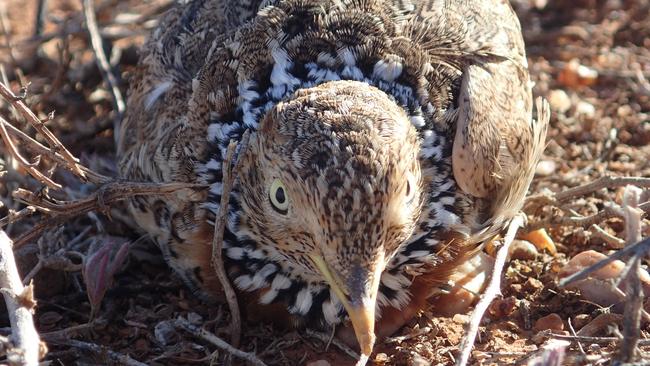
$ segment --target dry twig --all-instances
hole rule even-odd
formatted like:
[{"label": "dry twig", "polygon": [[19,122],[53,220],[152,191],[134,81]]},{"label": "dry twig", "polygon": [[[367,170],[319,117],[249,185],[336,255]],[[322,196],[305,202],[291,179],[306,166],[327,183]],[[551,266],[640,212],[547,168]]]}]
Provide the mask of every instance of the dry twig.
[{"label": "dry twig", "polygon": [[[621,339],[617,337],[598,337],[588,336],[572,335],[560,334],[552,333],[549,329],[544,331],[540,332],[536,336],[542,337],[546,337],[564,340],[574,342],[597,343],[616,343],[621,341]],[[650,345],[650,339],[639,340],[639,345],[645,346]]]},{"label": "dry twig", "polygon": [[[40,156],[44,156],[56,163],[66,168],[74,174],[76,174],[77,166],[85,175],[85,177],[81,176],[79,177],[86,180],[92,183],[99,184],[111,182],[111,178],[105,176],[97,173],[79,164],[71,165],[69,160],[56,151],[45,146],[23,132],[0,117],[0,121],[10,135],[19,139],[23,142],[22,147]],[[62,144],[57,140],[58,144]]]},{"label": "dry twig", "polygon": [[232,346],[215,335],[197,326],[192,324],[187,320],[181,317],[179,317],[174,323],[175,326],[193,334],[195,336],[203,339],[233,355],[234,356],[244,360],[253,365],[258,366],[265,366],[267,365],[253,354],[244,352]]},{"label": "dry twig", "polygon": [[[19,247],[37,237],[45,230],[65,223],[72,218],[82,214],[97,210],[101,212],[107,210],[107,205],[139,195],[164,195],[173,193],[183,189],[199,189],[205,186],[187,183],[144,183],[115,181],[104,185],[88,197],[71,201],[59,201],[45,198],[26,190],[20,189],[13,192],[13,197],[34,207],[49,217],[41,221],[15,241],[15,246]],[[193,200],[192,193],[188,193],[188,199]]]},{"label": "dry twig", "polygon": [[53,151],[61,154],[61,155],[67,163],[68,168],[85,181],[87,179],[85,173],[80,167],[78,159],[76,159],[44,124],[22,101],[23,97],[16,96],[7,86],[0,82],[0,95],[15,108],[20,112],[30,125],[34,127],[45,139],[50,147]]},{"label": "dry twig", "polygon": [[[587,228],[605,221],[611,218],[621,218],[624,216],[622,211],[615,206],[610,204],[605,206],[604,209],[595,214],[586,217],[580,216],[560,216],[554,215],[546,219],[533,222],[526,227],[526,230],[531,231],[552,226],[566,226]],[[637,206],[642,210],[646,213],[650,213],[650,202],[645,202]]]},{"label": "dry twig", "polygon": [[36,163],[31,163],[24,157],[20,153],[13,142],[7,131],[6,127],[9,123],[0,116],[0,134],[5,145],[5,146],[12,157],[34,178],[48,187],[54,189],[62,189],[61,185],[51,180],[51,178],[45,175],[36,168],[40,159],[38,157]]},{"label": "dry twig", "polygon": [[631,259],[620,274],[620,281],[627,281],[625,296],[625,306],[623,322],[623,332],[624,336],[618,357],[621,362],[633,362],[640,335],[640,321],[642,316],[648,316],[643,309],[643,295],[639,275],[641,258],[648,254],[650,247],[650,238],[641,241],[641,219],[643,212],[639,207],[638,202],[640,195],[640,188],[630,186],[625,188],[623,207],[621,211],[626,223],[627,242],[628,246],[618,251],[604,259],[576,273],[561,280],[559,284],[562,288],[573,282],[581,280],[617,259],[623,259],[631,254]]},{"label": "dry twig", "polygon": [[[126,106],[123,97],[119,88],[117,80],[113,74],[110,64],[104,50],[101,37],[98,28],[95,13],[94,4],[94,0],[83,0],[83,7],[86,24],[90,36],[92,49],[95,55],[96,62],[98,67],[101,72],[103,77],[107,84],[113,98],[114,106],[117,115],[114,121],[114,131],[119,131],[122,118],[124,114]],[[116,143],[119,134],[115,133]]]},{"label": "dry twig", "polygon": [[493,269],[490,281],[480,300],[477,304],[471,316],[466,332],[465,336],[459,347],[461,354],[456,362],[456,366],[463,366],[467,365],[483,315],[493,300],[500,292],[501,274],[504,267],[510,246],[518,230],[524,224],[524,217],[520,214],[512,219],[509,225],[501,247],[497,252]]},{"label": "dry twig", "polygon": [[559,287],[565,287],[569,284],[584,279],[594,272],[604,267],[615,260],[626,258],[627,256],[637,254],[642,256],[650,251],[650,238],[647,238],[637,243],[629,246],[614,253],[601,261],[594,264],[582,270],[564,278],[559,281]]},{"label": "dry twig", "polygon": [[147,366],[146,364],[133,359],[129,356],[109,349],[106,347],[92,343],[71,339],[54,338],[50,340],[51,343],[65,345],[77,348],[86,351],[106,356],[115,363],[120,365],[135,366]]},{"label": "dry twig", "polygon": [[38,365],[39,359],[45,351],[41,347],[40,339],[33,322],[32,313],[35,303],[33,295],[33,288],[31,285],[26,287],[22,284],[16,265],[11,241],[4,231],[0,230],[0,290],[4,297],[11,325],[12,333],[11,341],[22,354],[17,354],[9,355],[10,358],[16,358],[22,365],[33,366]]},{"label": "dry twig", "polygon": [[222,253],[223,249],[223,239],[227,218],[230,193],[243,160],[241,159],[244,154],[248,144],[249,136],[248,129],[243,135],[239,145],[240,147],[237,160],[233,163],[234,154],[238,144],[232,139],[229,144],[224,162],[223,171],[223,185],[219,211],[215,218],[214,231],[212,245],[212,254],[211,263],[223,288],[229,307],[231,314],[231,341],[234,346],[238,347],[241,334],[241,318],[236,295],[232,286],[227,276],[223,263]]},{"label": "dry twig", "polygon": [[[641,269],[640,264],[643,255],[639,253],[635,253],[632,257],[628,272],[624,270],[621,274],[621,278],[627,280],[626,289],[626,298],[623,321],[623,339],[617,359],[624,363],[634,362],[636,350],[640,335],[640,323],[643,312],[643,291],[641,287],[640,272]],[[641,193],[641,189],[633,186],[627,186],[624,192],[623,203],[623,208],[626,226],[626,241],[629,246],[641,240],[641,222],[642,212],[638,207],[638,203]]]},{"label": "dry twig", "polygon": [[605,188],[609,189],[623,187],[629,185],[646,188],[650,188],[650,178],[640,177],[613,177],[606,175],[592,182],[559,192],[544,192],[529,196],[525,201],[526,212],[530,212],[531,208],[535,208],[546,205],[552,205],[556,206],[573,198],[589,194]]},{"label": "dry twig", "polygon": [[345,344],[336,338],[334,338],[330,335],[307,328],[305,331],[306,335],[318,339],[327,344],[332,344],[338,348],[346,354],[354,359],[358,360],[360,357],[360,355]]}]

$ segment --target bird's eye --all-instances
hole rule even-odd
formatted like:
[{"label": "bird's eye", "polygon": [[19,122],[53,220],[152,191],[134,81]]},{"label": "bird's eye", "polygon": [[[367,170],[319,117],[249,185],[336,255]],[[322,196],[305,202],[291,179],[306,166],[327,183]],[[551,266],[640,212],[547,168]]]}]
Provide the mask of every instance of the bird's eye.
[{"label": "bird's eye", "polygon": [[409,203],[412,201],[415,196],[416,190],[416,181],[415,176],[411,173],[407,173],[406,175],[407,179],[406,186],[405,194],[406,202]]},{"label": "bird's eye", "polygon": [[286,214],[288,210],[289,203],[285,187],[281,180],[275,179],[272,183],[270,187],[269,194],[269,198],[273,208],[278,212],[282,214]]}]

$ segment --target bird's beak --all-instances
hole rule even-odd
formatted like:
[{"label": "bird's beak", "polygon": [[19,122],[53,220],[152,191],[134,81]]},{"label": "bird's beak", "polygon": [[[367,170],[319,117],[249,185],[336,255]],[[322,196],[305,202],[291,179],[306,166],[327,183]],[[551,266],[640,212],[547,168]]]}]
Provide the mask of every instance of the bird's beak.
[{"label": "bird's beak", "polygon": [[371,354],[375,341],[375,317],[376,301],[381,277],[384,267],[383,258],[375,262],[374,268],[363,268],[357,265],[353,266],[350,272],[349,278],[341,279],[335,271],[331,271],[322,257],[313,255],[311,258],[345,308],[352,323],[354,330],[363,358]]}]

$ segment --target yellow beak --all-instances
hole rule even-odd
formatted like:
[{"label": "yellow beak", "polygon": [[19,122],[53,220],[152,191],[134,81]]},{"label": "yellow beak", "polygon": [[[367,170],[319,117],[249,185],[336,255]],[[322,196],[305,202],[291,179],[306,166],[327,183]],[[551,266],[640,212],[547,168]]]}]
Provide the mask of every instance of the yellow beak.
[{"label": "yellow beak", "polygon": [[376,300],[380,282],[381,274],[383,271],[383,258],[377,262],[376,268],[371,268],[355,274],[344,283],[335,272],[330,270],[322,257],[314,255],[311,258],[331,288],[344,306],[352,323],[355,334],[360,347],[361,355],[361,359],[367,359],[371,353],[376,339],[374,327],[375,327],[375,318]]}]

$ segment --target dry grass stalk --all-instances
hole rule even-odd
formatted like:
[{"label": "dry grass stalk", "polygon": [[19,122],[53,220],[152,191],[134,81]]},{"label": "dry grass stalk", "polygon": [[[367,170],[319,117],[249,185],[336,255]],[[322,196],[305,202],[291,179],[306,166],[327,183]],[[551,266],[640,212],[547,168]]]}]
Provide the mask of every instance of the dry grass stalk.
[{"label": "dry grass stalk", "polygon": [[247,353],[235,348],[215,335],[199,327],[192,324],[187,320],[181,317],[180,317],[174,322],[175,326],[188,332],[197,337],[205,340],[236,357],[242,359],[255,366],[267,366],[264,362],[251,353]]},{"label": "dry grass stalk", "polygon": [[307,336],[315,338],[325,343],[326,344],[325,349],[326,351],[331,343],[333,345],[349,356],[354,359],[360,359],[360,355],[349,347],[347,345],[331,335],[316,331],[312,329],[306,329],[305,332]]},{"label": "dry grass stalk", "polygon": [[[90,35],[92,49],[95,56],[96,62],[98,67],[101,72],[103,78],[107,84],[113,98],[113,102],[117,115],[114,121],[114,130],[118,131],[126,106],[116,78],[113,73],[109,62],[104,51],[102,40],[97,24],[95,13],[94,0],[83,0],[83,7],[86,26]],[[115,136],[116,140],[118,135],[116,132]]]},{"label": "dry grass stalk", "polygon": [[461,353],[455,364],[457,366],[464,366],[468,363],[475,340],[478,333],[480,323],[486,310],[494,299],[500,292],[501,275],[508,255],[509,248],[514,239],[519,228],[523,226],[524,220],[523,215],[519,214],[512,219],[509,225],[501,247],[497,250],[494,266],[489,283],[480,300],[477,304],[470,318],[465,335],[459,347]]},{"label": "dry grass stalk", "polygon": [[49,342],[57,344],[66,345],[85,351],[101,355],[112,361],[113,364],[132,366],[148,366],[146,364],[133,359],[129,356],[109,349],[105,347],[92,343],[71,339],[54,339]]},{"label": "dry grass stalk", "polygon": [[214,230],[212,245],[212,255],[211,262],[223,289],[231,314],[231,341],[234,346],[238,348],[241,335],[241,317],[236,294],[225,271],[222,255],[223,249],[223,239],[228,213],[228,209],[230,194],[236,178],[237,173],[243,160],[241,158],[246,151],[250,134],[248,130],[243,134],[240,144],[240,150],[236,162],[233,161],[236,148],[238,144],[234,141],[230,141],[226,154],[223,175],[223,189],[221,197],[219,212],[215,219]]},{"label": "dry grass stalk", "polygon": [[[634,362],[637,348],[640,336],[640,330],[641,318],[644,314],[643,305],[644,294],[641,286],[640,273],[641,268],[640,266],[641,258],[645,255],[637,252],[631,257],[631,263],[628,264],[629,270],[624,269],[621,275],[621,281],[626,281],[626,301],[624,310],[623,325],[623,339],[617,359],[624,363]],[[626,186],[623,196],[623,209],[626,226],[626,241],[627,245],[632,245],[640,241],[642,237],[641,232],[641,220],[643,211],[639,209],[639,201],[641,193],[641,189],[633,186]]]},{"label": "dry grass stalk", "polygon": [[98,211],[108,214],[108,207],[116,202],[140,195],[157,195],[161,196],[178,192],[180,190],[189,189],[188,196],[191,200],[192,190],[204,188],[205,186],[187,183],[145,183],[114,181],[103,185],[96,191],[89,196],[84,198],[70,201],[58,201],[20,188],[12,193],[15,198],[33,207],[47,216],[30,230],[15,240],[15,246],[19,247],[37,238],[47,229],[64,224],[73,218],[92,211]]}]

